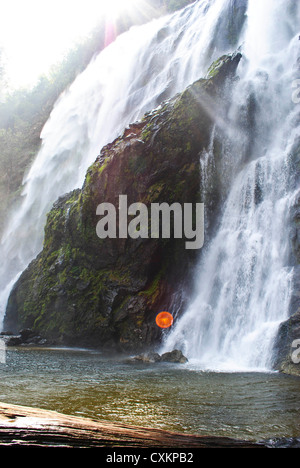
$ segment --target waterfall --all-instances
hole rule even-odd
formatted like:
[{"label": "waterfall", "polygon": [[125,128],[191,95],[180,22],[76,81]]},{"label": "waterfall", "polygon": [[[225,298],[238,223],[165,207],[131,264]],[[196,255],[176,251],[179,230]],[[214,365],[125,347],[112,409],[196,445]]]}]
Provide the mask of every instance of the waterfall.
[{"label": "waterfall", "polygon": [[[224,136],[228,150],[223,156],[224,173],[229,162],[231,169],[231,176],[217,230],[203,254],[196,272],[195,293],[188,308],[164,342],[164,350],[180,347],[193,362],[202,369],[227,370],[270,370],[272,366],[272,351],[279,324],[288,318],[293,276],[293,268],[289,266],[290,243],[289,236],[289,211],[295,201],[298,192],[290,177],[290,156],[294,143],[299,136],[299,109],[292,100],[292,83],[296,76],[299,59],[299,34],[300,6],[294,2],[249,0],[247,14],[247,22],[243,39],[243,62],[239,72],[240,79],[234,90],[228,121],[229,131]],[[202,171],[204,175],[204,188],[214,155],[212,146],[210,154],[202,156]],[[246,108],[248,113],[247,127],[242,125]]]},{"label": "waterfall", "polygon": [[[226,0],[201,0],[174,14],[165,16],[141,26],[134,27],[120,36],[97,56],[92,61],[86,69],[63,94],[58,100],[41,134],[42,142],[41,148],[33,164],[23,182],[23,190],[20,202],[12,211],[6,223],[7,227],[2,237],[0,247],[0,326],[4,316],[7,300],[12,287],[22,272],[42,249],[46,216],[58,197],[82,185],[87,168],[93,163],[102,147],[121,134],[125,127],[160,105],[162,101],[173,96],[204,74],[212,61],[229,48],[231,42],[227,39],[222,40],[222,30],[229,25],[220,26],[220,19],[223,13],[228,18],[230,3]],[[235,27],[241,27],[243,22],[242,14],[239,23]]]},{"label": "waterfall", "polygon": [[287,318],[294,271],[289,265],[288,213],[296,194],[296,188],[290,183],[289,154],[297,135],[299,111],[292,99],[292,81],[298,78],[296,66],[299,54],[298,28],[300,16],[300,5],[293,0],[199,0],[185,9],[131,29],[100,53],[58,100],[42,132],[42,147],[25,179],[21,201],[12,211],[1,241],[0,302],[0,319],[4,316],[7,299],[15,281],[42,248],[46,214],[59,196],[82,185],[87,168],[92,164],[101,148],[121,133],[125,127],[205,74],[210,63],[224,53],[233,52],[240,46],[243,56],[239,69],[239,79],[234,86],[227,122],[215,129],[208,152],[201,155],[204,191],[214,160],[214,143],[217,135],[223,135],[222,173],[227,177],[222,192],[224,200],[216,232],[204,247],[195,276],[195,293],[187,309],[166,338],[163,349],[179,347],[203,368],[218,369],[270,369],[272,346],[279,324]]}]

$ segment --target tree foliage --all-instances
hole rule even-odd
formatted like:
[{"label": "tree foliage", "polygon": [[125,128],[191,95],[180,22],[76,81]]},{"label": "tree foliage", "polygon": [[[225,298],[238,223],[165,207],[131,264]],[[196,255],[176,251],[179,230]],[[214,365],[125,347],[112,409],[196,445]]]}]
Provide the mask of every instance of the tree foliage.
[{"label": "tree foliage", "polygon": [[[105,19],[94,29],[86,40],[77,44],[67,53],[62,61],[52,67],[51,71],[46,75],[40,76],[36,84],[30,89],[23,88],[15,90],[3,98],[5,85],[5,69],[2,50],[0,49],[0,104],[0,233],[3,222],[4,215],[12,202],[20,191],[25,172],[40,148],[40,133],[49,116],[55,102],[60,95],[86,67],[94,55],[99,53],[105,46],[105,34],[106,26]],[[194,0],[145,0],[145,10],[135,17],[124,15],[118,18],[115,25],[117,34],[121,34],[134,25],[144,23],[153,18],[185,6]]]}]

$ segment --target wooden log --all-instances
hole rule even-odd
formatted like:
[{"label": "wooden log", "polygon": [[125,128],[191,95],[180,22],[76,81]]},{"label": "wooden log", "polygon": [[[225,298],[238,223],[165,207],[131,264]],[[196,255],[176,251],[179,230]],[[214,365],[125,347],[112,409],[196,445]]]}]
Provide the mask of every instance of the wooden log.
[{"label": "wooden log", "polygon": [[106,421],[100,421],[81,417],[65,415],[54,411],[0,403],[0,447],[7,446],[47,447],[82,448],[104,447],[109,448],[119,447],[142,448],[251,448],[265,448],[263,444],[224,437],[202,436],[178,433],[159,429],[134,426]]}]

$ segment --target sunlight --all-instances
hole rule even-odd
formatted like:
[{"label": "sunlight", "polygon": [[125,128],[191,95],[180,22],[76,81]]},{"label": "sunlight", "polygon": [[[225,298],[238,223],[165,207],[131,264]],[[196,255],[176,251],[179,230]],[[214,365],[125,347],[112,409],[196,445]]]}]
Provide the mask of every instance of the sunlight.
[{"label": "sunlight", "polygon": [[0,48],[4,51],[6,73],[11,87],[27,86],[33,84],[40,75],[48,72],[52,64],[56,64],[73,45],[87,36],[96,25],[105,18],[108,22],[113,23],[118,17],[126,12],[131,15],[141,0],[46,0],[42,2],[38,0],[12,0],[3,3],[1,7],[0,28]]},{"label": "sunlight", "polygon": [[124,12],[133,13],[136,8],[137,8],[140,1],[138,0],[111,0],[106,2],[104,7],[105,11],[111,18],[115,18],[117,17]]}]

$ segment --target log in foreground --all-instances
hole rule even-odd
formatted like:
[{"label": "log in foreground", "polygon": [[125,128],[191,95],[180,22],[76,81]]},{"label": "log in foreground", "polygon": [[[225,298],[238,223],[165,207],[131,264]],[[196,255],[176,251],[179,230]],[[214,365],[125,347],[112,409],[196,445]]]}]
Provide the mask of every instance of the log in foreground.
[{"label": "log in foreground", "polygon": [[7,446],[86,448],[102,447],[111,448],[127,447],[134,448],[256,448],[265,448],[263,444],[247,441],[242,441],[224,437],[215,437],[184,434],[158,429],[141,427],[96,420],[80,417],[61,414],[54,411],[0,403],[0,447]]}]

